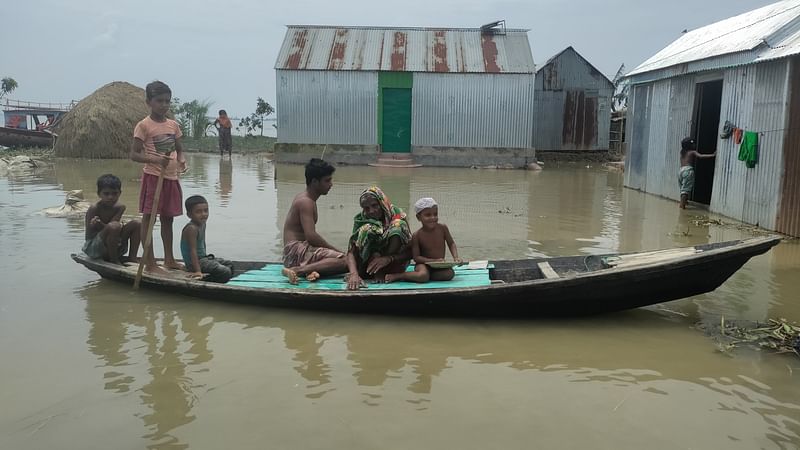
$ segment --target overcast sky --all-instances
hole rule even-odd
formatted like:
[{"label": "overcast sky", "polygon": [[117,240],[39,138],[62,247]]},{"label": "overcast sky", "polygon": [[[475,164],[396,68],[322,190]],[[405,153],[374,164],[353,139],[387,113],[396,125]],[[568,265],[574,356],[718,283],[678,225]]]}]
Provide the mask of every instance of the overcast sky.
[{"label": "overcast sky", "polygon": [[40,0],[4,2],[0,35],[0,77],[12,76],[20,86],[10,97],[19,100],[65,102],[84,97],[108,82],[122,80],[143,87],[155,78],[169,83],[174,95],[183,100],[206,99],[213,101],[212,111],[223,108],[236,117],[253,112],[258,95],[275,105],[275,72],[273,67],[288,24],[454,27],[474,27],[503,18],[509,28],[528,28],[534,60],[538,65],[570,44],[611,79],[622,63],[632,69],[678,37],[683,29],[692,29],[774,2],[769,0],[687,0],[657,1],[643,0],[574,1],[542,0],[510,1],[472,0],[410,0],[392,3],[372,0],[291,0],[280,2],[259,1],[155,0],[122,1],[118,0]]}]

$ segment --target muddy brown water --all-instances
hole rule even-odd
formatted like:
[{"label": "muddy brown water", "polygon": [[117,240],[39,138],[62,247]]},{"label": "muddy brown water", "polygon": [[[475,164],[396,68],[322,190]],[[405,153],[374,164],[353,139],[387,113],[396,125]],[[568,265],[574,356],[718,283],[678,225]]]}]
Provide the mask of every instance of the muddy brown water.
[{"label": "muddy brown water", "polygon": [[[137,210],[139,165],[126,161],[59,160],[34,172],[0,175],[0,449],[74,448],[78,449],[361,448],[514,448],[787,449],[800,447],[800,359],[742,348],[725,354],[694,324],[781,317],[800,321],[800,245],[789,241],[752,260],[715,292],[652,307],[591,318],[548,320],[458,320],[324,314],[218,303],[142,291],[104,280],[68,259],[83,242],[83,219],[46,218],[38,211],[62,204],[65,190],[82,189],[91,200],[97,175],[112,171],[123,178],[123,199],[132,215]],[[405,208],[422,195],[439,199],[441,220],[449,225],[464,259],[568,255],[664,248],[748,237],[753,233],[732,226],[709,224],[705,219],[724,219],[699,210],[679,211],[674,202],[622,188],[622,175],[596,166],[568,164],[535,172],[424,168],[398,171],[359,167],[339,167],[331,194],[319,200],[319,229],[332,242],[344,248],[361,189],[377,182],[397,204]],[[282,218],[293,196],[305,186],[301,166],[274,165],[263,157],[234,155],[233,161],[190,154],[191,171],[182,179],[184,195],[203,194],[212,208],[206,237],[209,251],[231,259],[279,260]],[[187,220],[176,220],[176,235]]]}]

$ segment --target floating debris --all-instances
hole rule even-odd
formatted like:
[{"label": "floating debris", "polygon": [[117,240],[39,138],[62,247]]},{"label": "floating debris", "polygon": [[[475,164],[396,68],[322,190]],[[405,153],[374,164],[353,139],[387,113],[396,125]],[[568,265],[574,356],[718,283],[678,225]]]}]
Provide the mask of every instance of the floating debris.
[{"label": "floating debris", "polygon": [[42,211],[46,217],[79,217],[85,214],[91,205],[91,203],[84,200],[83,191],[80,190],[67,191],[64,205],[57,207],[46,208]]},{"label": "floating debris", "polygon": [[744,346],[769,350],[778,353],[793,353],[800,358],[800,325],[783,319],[770,319],[765,323],[754,322],[749,325],[728,321],[721,317],[719,325],[698,324],[697,327],[714,336],[717,341],[719,350],[724,353],[732,350],[740,346]]},{"label": "floating debris", "polygon": [[773,232],[761,228],[757,225],[752,225],[741,222],[727,222],[720,219],[715,219],[704,216],[693,216],[691,221],[694,226],[699,227],[717,226],[729,229],[734,229],[747,232],[754,234],[759,234],[763,235],[774,234]]}]

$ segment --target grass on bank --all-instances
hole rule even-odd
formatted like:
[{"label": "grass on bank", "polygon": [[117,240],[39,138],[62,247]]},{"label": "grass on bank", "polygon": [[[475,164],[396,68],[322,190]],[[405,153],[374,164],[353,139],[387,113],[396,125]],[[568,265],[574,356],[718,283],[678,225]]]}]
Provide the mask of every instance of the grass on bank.
[{"label": "grass on bank", "polygon": [[[232,153],[237,154],[270,153],[273,152],[276,138],[272,137],[252,136],[245,137],[241,136],[233,136]],[[5,158],[21,155],[43,159],[57,157],[52,148],[40,147],[24,147],[6,148],[0,146],[0,157]],[[208,136],[199,139],[189,138],[184,138],[183,143],[184,149],[188,152],[211,153],[219,153],[218,140],[217,136]]]},{"label": "grass on bank", "polygon": [[[272,152],[277,138],[264,136],[232,136],[232,153],[249,153]],[[219,153],[219,144],[218,137],[214,136],[209,136],[197,139],[187,137],[183,137],[183,143],[184,149],[188,152],[215,153]]]}]

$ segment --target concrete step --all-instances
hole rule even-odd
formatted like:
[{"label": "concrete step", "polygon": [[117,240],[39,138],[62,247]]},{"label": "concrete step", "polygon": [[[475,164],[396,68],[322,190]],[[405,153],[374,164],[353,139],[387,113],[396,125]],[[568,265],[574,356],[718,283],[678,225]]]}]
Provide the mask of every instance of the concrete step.
[{"label": "concrete step", "polygon": [[368,166],[376,167],[410,168],[421,167],[423,165],[414,163],[412,155],[406,154],[399,154],[395,155],[391,154],[382,154],[378,156],[376,163],[369,163]]}]

